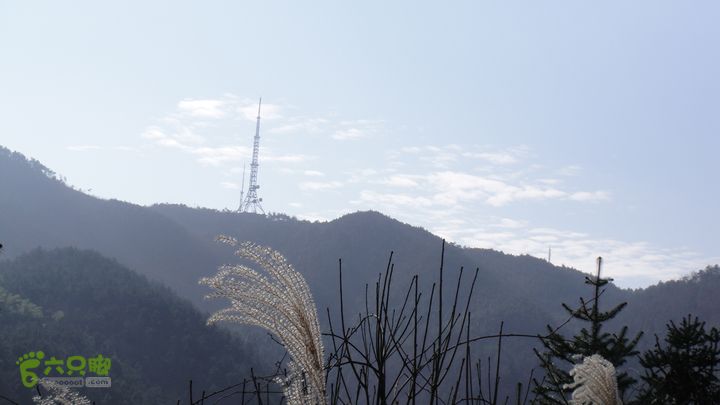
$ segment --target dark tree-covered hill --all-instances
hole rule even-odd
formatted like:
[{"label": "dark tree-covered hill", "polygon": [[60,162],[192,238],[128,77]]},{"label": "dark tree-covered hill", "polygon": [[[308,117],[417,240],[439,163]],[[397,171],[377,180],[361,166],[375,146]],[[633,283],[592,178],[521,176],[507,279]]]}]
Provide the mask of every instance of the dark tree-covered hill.
[{"label": "dark tree-covered hill", "polygon": [[192,378],[197,386],[207,389],[217,389],[231,384],[249,374],[249,365],[257,362],[246,343],[223,330],[205,325],[206,316],[197,311],[190,302],[178,297],[166,287],[153,282],[94,252],[66,248],[52,251],[35,250],[14,260],[0,262],[0,394],[22,403],[29,403],[34,390],[23,387],[16,360],[25,353],[42,351],[47,358],[54,356],[60,359],[78,355],[88,358],[101,354],[112,361],[109,375],[112,379],[112,387],[105,389],[86,389],[85,393],[99,404],[170,404],[186,397],[187,381]]}]

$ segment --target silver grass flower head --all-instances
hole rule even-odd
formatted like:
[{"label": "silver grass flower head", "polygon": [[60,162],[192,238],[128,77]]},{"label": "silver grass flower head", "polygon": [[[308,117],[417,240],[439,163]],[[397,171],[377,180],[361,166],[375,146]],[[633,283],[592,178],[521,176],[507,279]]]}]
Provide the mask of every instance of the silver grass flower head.
[{"label": "silver grass flower head", "polygon": [[71,389],[68,387],[60,385],[53,381],[44,378],[39,380],[39,384],[49,392],[44,396],[34,396],[32,399],[36,405],[91,405],[92,403],[88,398]]},{"label": "silver grass flower head", "polygon": [[594,355],[584,358],[583,362],[575,365],[570,373],[574,380],[572,384],[566,384],[563,388],[574,390],[573,391],[570,403],[573,405],[622,405],[617,386],[616,371],[612,363],[595,353]]},{"label": "silver grass flower head", "polygon": [[242,265],[232,265],[221,266],[216,276],[201,279],[200,284],[210,286],[214,291],[208,298],[225,298],[230,300],[230,306],[215,313],[208,320],[208,324],[225,321],[259,326],[274,334],[287,350],[291,359],[288,365],[289,375],[288,380],[283,383],[288,404],[325,404],[325,375],[321,335],[316,307],[310,290],[303,276],[294,269],[278,251],[249,242],[238,243],[233,237],[219,236],[217,241],[237,247],[236,255],[256,263],[262,268],[263,273]]}]

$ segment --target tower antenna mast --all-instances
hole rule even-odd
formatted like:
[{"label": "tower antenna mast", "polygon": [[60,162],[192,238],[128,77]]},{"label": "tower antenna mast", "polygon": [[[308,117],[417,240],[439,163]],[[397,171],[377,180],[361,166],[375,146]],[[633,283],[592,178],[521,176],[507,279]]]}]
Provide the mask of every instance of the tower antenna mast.
[{"label": "tower antenna mast", "polygon": [[242,180],[240,200],[240,204],[238,208],[238,212],[242,212],[243,205],[244,199],[245,179],[246,169],[246,164],[244,161],[243,168],[243,175]]},{"label": "tower antenna mast", "polygon": [[260,115],[262,98],[259,102],[255,136],[254,135],[253,154],[251,166],[250,180],[248,190],[246,195],[244,201],[241,201],[240,212],[247,212],[264,214],[264,211],[261,205],[262,199],[257,196],[257,191],[260,187],[257,183],[257,179],[259,164],[258,160],[260,136]]}]

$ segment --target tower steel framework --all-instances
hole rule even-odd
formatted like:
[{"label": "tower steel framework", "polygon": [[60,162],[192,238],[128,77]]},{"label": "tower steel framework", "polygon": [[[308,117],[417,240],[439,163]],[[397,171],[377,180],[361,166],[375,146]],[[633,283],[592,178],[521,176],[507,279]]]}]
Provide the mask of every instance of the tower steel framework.
[{"label": "tower steel framework", "polygon": [[[259,164],[258,157],[259,153],[260,131],[260,115],[262,98],[259,102],[255,136],[254,135],[253,151],[249,184],[247,192],[244,196],[244,199],[241,193],[241,202],[238,212],[245,212],[265,214],[261,204],[262,198],[258,198],[257,191],[260,187],[257,183],[257,179]],[[243,186],[244,184],[244,172],[243,174]]]}]

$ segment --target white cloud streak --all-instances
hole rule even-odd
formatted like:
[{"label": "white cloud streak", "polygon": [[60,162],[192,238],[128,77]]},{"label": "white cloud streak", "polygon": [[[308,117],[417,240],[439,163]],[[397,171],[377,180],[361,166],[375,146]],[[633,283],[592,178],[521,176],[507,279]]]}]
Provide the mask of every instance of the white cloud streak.
[{"label": "white cloud streak", "polygon": [[105,151],[135,152],[139,148],[128,146],[112,146],[90,145],[70,145],[65,147],[66,150],[74,152],[82,152]]},{"label": "white cloud streak", "polygon": [[240,188],[238,184],[234,182],[221,182],[221,186],[226,189],[229,189],[236,190]]},{"label": "white cloud streak", "polygon": [[333,139],[338,140],[348,140],[362,138],[368,135],[357,128],[348,128],[346,129],[337,130],[332,136]]},{"label": "white cloud streak", "polygon": [[84,152],[103,149],[101,148],[103,147],[96,145],[70,145],[72,146],[68,146],[64,149],[71,151],[78,152]]},{"label": "white cloud streak", "polygon": [[225,109],[228,103],[224,100],[204,99],[185,99],[178,103],[178,110],[193,117],[208,118],[213,118],[215,119],[224,117],[226,113]]},{"label": "white cloud streak", "polygon": [[343,183],[338,181],[319,182],[311,181],[303,182],[299,183],[299,188],[304,191],[318,191],[322,190],[335,189],[343,186]]},{"label": "white cloud streak", "polygon": [[[231,94],[218,99],[186,99],[178,102],[176,111],[159,120],[158,124],[147,127],[141,136],[156,146],[179,150],[194,156],[198,163],[208,166],[222,166],[228,164],[235,164],[252,159],[252,150],[250,145],[220,144],[217,134],[222,129],[232,128],[237,120],[256,119],[257,111],[257,102],[249,99],[241,99]],[[299,154],[276,154],[270,148],[261,147],[260,161],[292,163],[299,163],[311,160],[311,156]],[[262,119],[276,119],[281,117],[281,106],[264,102],[262,106]]]},{"label": "white cloud streak", "polygon": [[324,177],[325,175],[326,174],[322,172],[317,170],[306,170],[302,173],[306,176],[315,177]]},{"label": "white cloud streak", "polygon": [[291,133],[311,133],[313,134],[321,132],[326,129],[327,126],[331,124],[329,120],[322,118],[303,118],[299,117],[289,119],[287,123],[274,127],[269,130],[272,133],[282,134]]},{"label": "white cloud streak", "polygon": [[[513,203],[536,200],[568,200],[580,202],[607,201],[609,197],[609,193],[605,191],[584,191],[574,192],[566,191],[539,183],[519,183],[515,184],[487,176],[481,176],[463,172],[447,170],[424,175],[414,175],[400,174],[390,176],[375,182],[395,188],[417,189],[426,194],[424,201],[431,201],[438,209],[465,203],[481,202],[494,207],[500,207]],[[395,191],[389,194],[410,205],[414,198],[405,198]],[[373,191],[375,197],[384,193],[380,191]],[[407,197],[413,197],[415,192],[411,192]],[[367,198],[367,202],[373,201]]]}]

